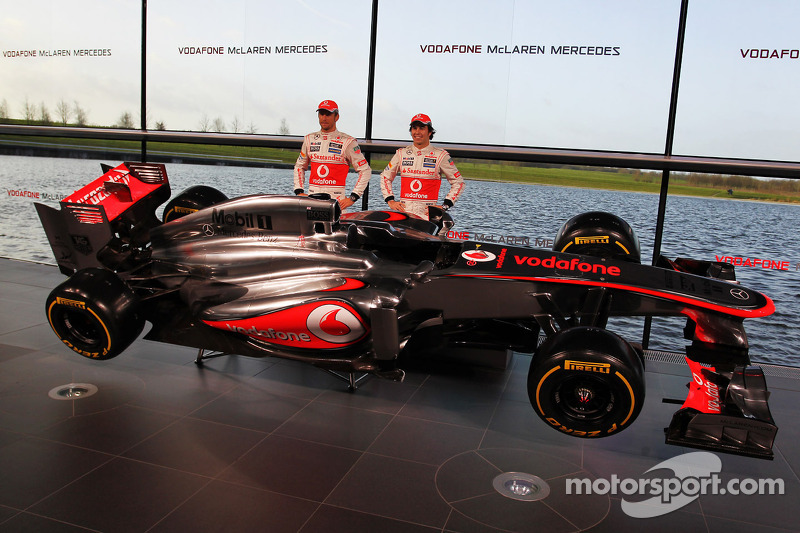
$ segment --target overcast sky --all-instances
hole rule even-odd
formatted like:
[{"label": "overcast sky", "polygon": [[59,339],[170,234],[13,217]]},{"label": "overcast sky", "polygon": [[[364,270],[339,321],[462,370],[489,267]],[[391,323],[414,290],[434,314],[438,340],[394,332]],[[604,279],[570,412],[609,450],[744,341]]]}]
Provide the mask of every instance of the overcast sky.
[{"label": "overcast sky", "polygon": [[[680,5],[680,0],[595,0],[545,1],[406,0],[380,3],[373,138],[406,139],[410,116],[421,111],[431,115],[440,141],[663,153]],[[365,136],[371,0],[212,1],[152,0],[148,2],[147,80],[149,127],[162,120],[169,130],[199,130],[202,122],[218,119],[230,130],[276,133],[284,120],[291,134],[300,135],[318,128],[314,111],[320,99],[335,99],[341,107],[340,129],[360,137]],[[795,102],[800,72],[800,43],[794,26],[800,18],[800,1],[690,0],[674,153],[800,161],[799,107]],[[21,117],[25,101],[33,105],[46,104],[52,116],[60,99],[85,108],[91,124],[114,125],[127,110],[139,121],[140,85],[141,2],[137,0],[0,0],[0,66],[2,93],[11,117]],[[58,56],[56,50],[70,50],[70,56]]]}]

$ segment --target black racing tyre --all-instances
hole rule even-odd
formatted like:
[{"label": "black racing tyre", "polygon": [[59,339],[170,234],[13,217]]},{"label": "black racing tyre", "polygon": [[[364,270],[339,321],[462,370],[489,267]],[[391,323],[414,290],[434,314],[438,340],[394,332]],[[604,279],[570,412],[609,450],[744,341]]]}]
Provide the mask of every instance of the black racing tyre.
[{"label": "black racing tyre", "polygon": [[604,437],[616,434],[628,427],[638,416],[645,398],[645,391],[642,362],[634,348],[619,336],[605,329],[593,327],[574,327],[559,332],[545,341],[534,354],[528,376],[528,392],[531,403],[538,416],[558,431],[574,436],[586,438]]},{"label": "black racing tyre", "polygon": [[226,195],[220,191],[212,187],[200,185],[188,188],[167,203],[164,209],[163,216],[163,222],[166,223],[204,208],[215,205],[228,199]]},{"label": "black racing tyre", "polygon": [[324,200],[330,200],[332,196],[328,193],[311,193],[313,194],[308,194],[308,197],[313,199]]},{"label": "black racing tyre", "polygon": [[117,275],[108,270],[97,268],[82,269],[52,290],[46,301],[46,311],[48,320],[53,330],[62,342],[74,351],[90,359],[101,360],[111,359],[126,349],[140,334],[144,325],[144,320],[138,313],[138,298]]},{"label": "black racing tyre", "polygon": [[641,254],[639,240],[631,226],[618,216],[605,212],[595,211],[581,214],[574,217],[563,224],[556,236],[553,247],[554,251],[608,258],[621,259],[637,263],[641,263]]}]

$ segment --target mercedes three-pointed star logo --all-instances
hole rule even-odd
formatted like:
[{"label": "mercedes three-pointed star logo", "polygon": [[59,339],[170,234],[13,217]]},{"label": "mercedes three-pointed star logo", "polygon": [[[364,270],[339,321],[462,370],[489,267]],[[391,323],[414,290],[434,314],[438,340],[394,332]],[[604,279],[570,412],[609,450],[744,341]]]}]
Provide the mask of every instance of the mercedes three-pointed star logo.
[{"label": "mercedes three-pointed star logo", "polygon": [[741,288],[733,288],[731,289],[730,290],[730,294],[734,297],[740,300],[748,300],[750,296],[746,290]]}]

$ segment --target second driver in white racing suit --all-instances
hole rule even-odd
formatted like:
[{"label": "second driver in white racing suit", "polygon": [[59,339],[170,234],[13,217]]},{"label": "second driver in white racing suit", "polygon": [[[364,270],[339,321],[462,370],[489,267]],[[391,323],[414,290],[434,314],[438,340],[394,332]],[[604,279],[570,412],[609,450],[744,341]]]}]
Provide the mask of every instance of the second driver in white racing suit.
[{"label": "second driver in white racing suit", "polygon": [[[381,191],[389,207],[398,211],[403,211],[427,220],[429,206],[438,204],[440,189],[443,176],[449,182],[450,188],[441,207],[446,210],[452,207],[462,192],[465,186],[463,178],[446,150],[429,145],[435,131],[428,116],[421,113],[412,117],[410,128],[413,144],[397,150],[380,177]],[[400,178],[400,199],[396,201],[392,188],[393,179],[399,174]]]},{"label": "second driver in white racing suit", "polygon": [[[340,117],[337,104],[331,100],[324,100],[318,107],[318,115],[321,131],[305,135],[300,154],[294,166],[294,194],[305,195],[304,183],[306,170],[310,168],[308,187],[308,194],[326,193],[338,201],[342,209],[346,209],[355,203],[363,194],[369,182],[371,170],[355,138],[337,130],[336,123]],[[357,171],[358,177],[355,187],[349,196],[345,196],[346,179],[351,166]]]}]

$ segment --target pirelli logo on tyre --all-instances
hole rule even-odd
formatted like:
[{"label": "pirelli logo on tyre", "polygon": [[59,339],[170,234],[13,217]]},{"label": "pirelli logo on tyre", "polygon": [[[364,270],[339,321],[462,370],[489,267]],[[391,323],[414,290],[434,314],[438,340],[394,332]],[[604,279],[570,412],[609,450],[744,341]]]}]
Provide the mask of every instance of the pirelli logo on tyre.
[{"label": "pirelli logo on tyre", "polygon": [[564,360],[564,370],[569,370],[589,372],[597,373],[610,374],[611,372],[611,365],[608,363],[602,363],[586,362],[574,360]]},{"label": "pirelli logo on tyre", "polygon": [[609,244],[610,240],[609,236],[588,236],[584,237],[575,237],[575,245],[584,244]]},{"label": "pirelli logo on tyre", "polygon": [[56,304],[82,309],[86,309],[86,304],[82,301],[63,298],[61,297],[56,297]]}]

